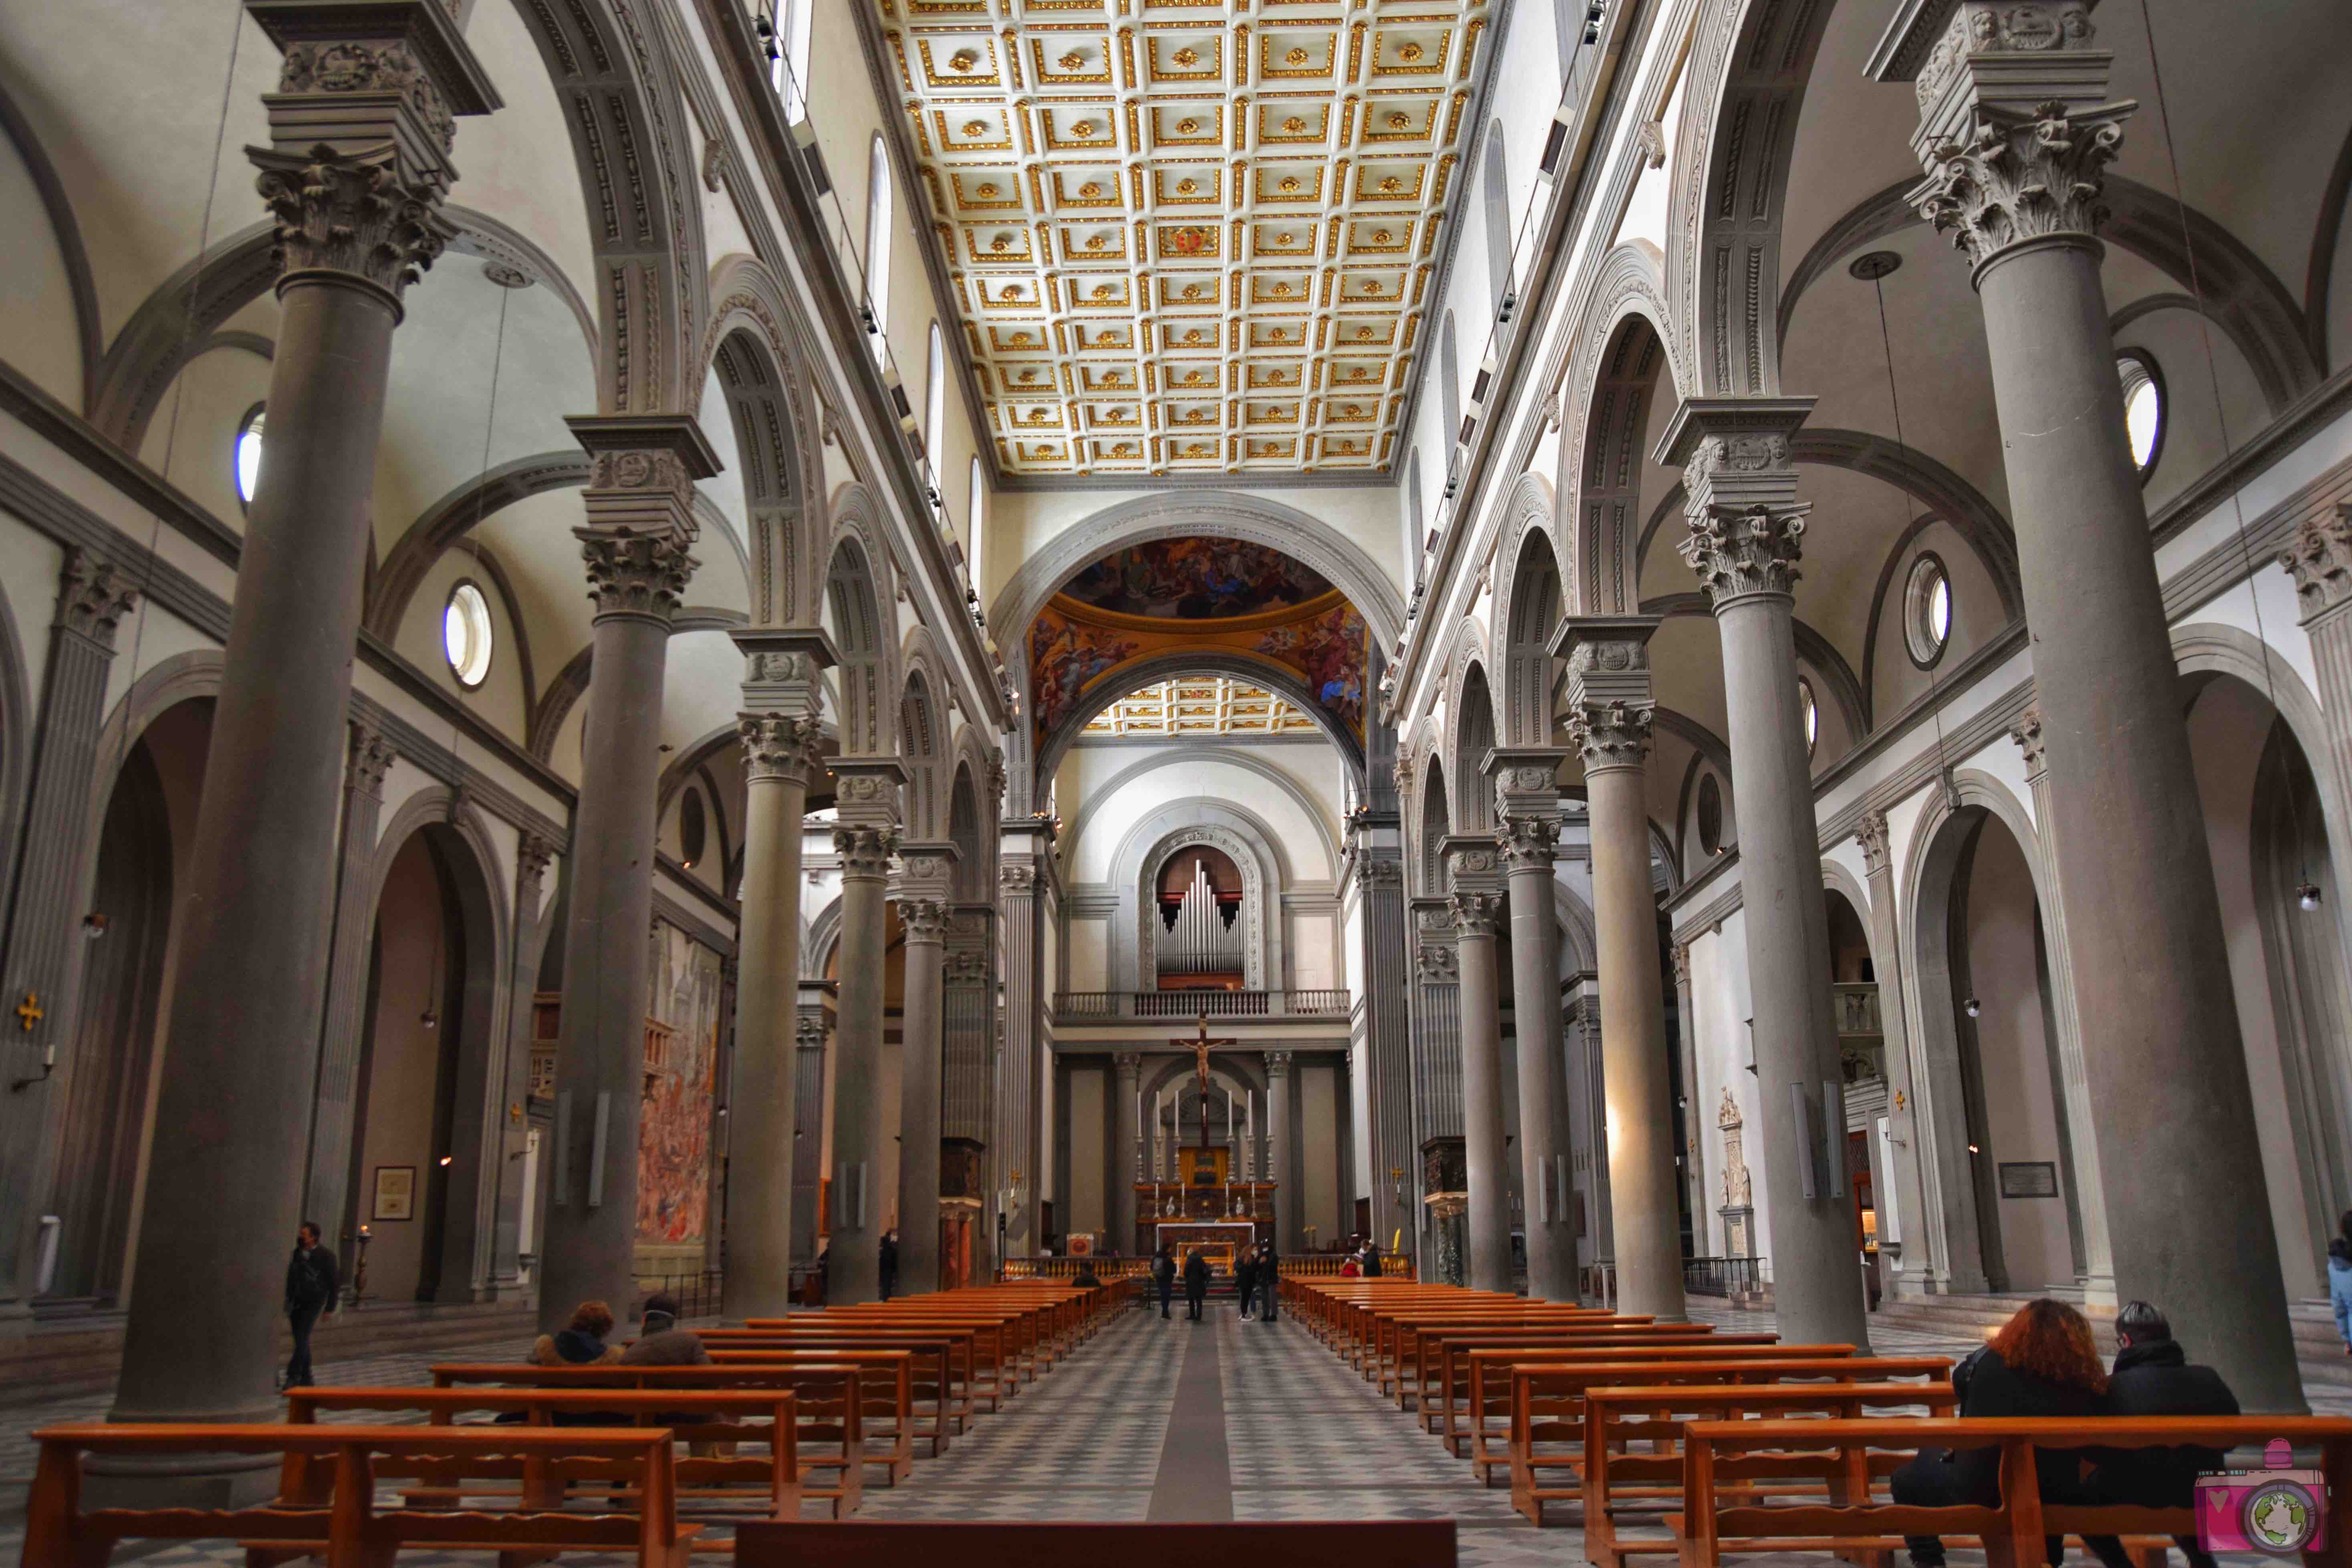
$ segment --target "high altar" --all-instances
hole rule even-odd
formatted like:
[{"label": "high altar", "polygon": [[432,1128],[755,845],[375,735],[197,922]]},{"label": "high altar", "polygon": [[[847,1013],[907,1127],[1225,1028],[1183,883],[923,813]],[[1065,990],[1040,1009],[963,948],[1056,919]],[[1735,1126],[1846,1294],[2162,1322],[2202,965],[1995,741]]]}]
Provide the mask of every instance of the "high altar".
[{"label": "high altar", "polygon": [[1243,1247],[1274,1241],[1274,1183],[1232,1181],[1233,1149],[1208,1143],[1207,1100],[1210,1047],[1236,1043],[1208,1039],[1205,1015],[1195,1041],[1171,1041],[1194,1050],[1202,1092],[1202,1119],[1201,1145],[1175,1150],[1178,1180],[1135,1182],[1137,1234],[1132,1239],[1139,1256],[1150,1256],[1164,1242],[1176,1249],[1180,1264],[1193,1249],[1203,1250],[1213,1269],[1229,1273]]}]

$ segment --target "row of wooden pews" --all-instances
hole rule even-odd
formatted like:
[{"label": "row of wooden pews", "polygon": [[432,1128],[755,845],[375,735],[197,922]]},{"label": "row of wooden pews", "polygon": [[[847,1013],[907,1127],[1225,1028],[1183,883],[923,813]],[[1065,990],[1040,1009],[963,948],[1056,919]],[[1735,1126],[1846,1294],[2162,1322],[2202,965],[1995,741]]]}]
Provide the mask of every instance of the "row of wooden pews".
[{"label": "row of wooden pews", "polygon": [[[2330,1491],[2352,1499],[2352,1420],[2276,1416],[1980,1420],[1959,1418],[1948,1357],[1862,1355],[1849,1343],[1782,1344],[1769,1333],[1729,1333],[1442,1285],[1286,1278],[1281,1284],[1292,1316],[1491,1484],[1503,1472],[1516,1509],[1538,1527],[1565,1511],[1582,1526],[1586,1556],[1600,1568],[1622,1568],[1633,1556],[1673,1556],[1680,1568],[1715,1568],[1729,1554],[1818,1551],[1873,1568],[1887,1568],[1906,1535],[1979,1538],[1992,1568],[2025,1568],[2042,1561],[2045,1535],[2116,1535],[2146,1568],[2160,1564],[2172,1537],[2196,1535],[2194,1510],[2043,1505],[2035,1471],[2036,1450],[2179,1445],[2260,1449],[2276,1438],[2315,1448]],[[1901,1508],[1887,1496],[1887,1479],[1922,1448],[2000,1448],[2002,1502],[1991,1508]],[[2352,1533],[2332,1526],[2305,1559],[2352,1568]]]},{"label": "row of wooden pews", "polygon": [[[285,1422],[250,1425],[62,1425],[41,1429],[22,1560],[26,1568],[101,1568],[118,1542],[229,1539],[245,1544],[251,1568],[316,1556],[336,1568],[380,1568],[400,1549],[497,1551],[505,1568],[570,1551],[635,1552],[643,1568],[682,1568],[689,1552],[736,1549],[708,1524],[764,1524],[786,1535],[742,1536],[773,1552],[800,1530],[803,1500],[821,1502],[834,1521],[855,1513],[869,1479],[892,1487],[1096,1334],[1138,1291],[1132,1279],[1088,1288],[1055,1281],[1016,1281],[700,1331],[712,1365],[448,1364],[433,1366],[431,1387],[311,1387],[289,1391]],[[83,1479],[90,1456],[154,1466],[220,1453],[278,1458],[276,1495],[250,1508],[85,1507]]]}]

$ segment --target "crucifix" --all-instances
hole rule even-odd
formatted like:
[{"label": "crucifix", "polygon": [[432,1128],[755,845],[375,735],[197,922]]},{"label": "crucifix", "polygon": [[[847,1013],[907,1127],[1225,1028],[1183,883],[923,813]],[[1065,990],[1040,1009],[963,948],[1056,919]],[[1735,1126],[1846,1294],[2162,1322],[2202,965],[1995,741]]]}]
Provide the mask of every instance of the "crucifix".
[{"label": "crucifix", "polygon": [[1207,1035],[1206,1014],[1204,1010],[1198,1019],[1198,1038],[1193,1041],[1171,1040],[1170,1044],[1181,1047],[1188,1046],[1193,1051],[1196,1060],[1196,1076],[1201,1096],[1201,1148],[1204,1151],[1210,1147],[1209,1126],[1210,1054],[1212,1047],[1238,1045],[1238,1039],[1212,1039]]}]

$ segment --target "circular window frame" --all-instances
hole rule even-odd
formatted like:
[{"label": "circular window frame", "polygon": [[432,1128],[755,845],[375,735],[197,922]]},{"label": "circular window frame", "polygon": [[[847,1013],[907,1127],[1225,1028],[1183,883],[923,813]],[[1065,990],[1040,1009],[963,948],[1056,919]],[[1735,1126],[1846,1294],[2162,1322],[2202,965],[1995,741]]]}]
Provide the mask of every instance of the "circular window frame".
[{"label": "circular window frame", "polygon": [[[1924,671],[1936,667],[1948,650],[1957,616],[1957,597],[1947,564],[1933,551],[1921,551],[1908,570],[1905,580],[1902,625],[1906,651],[1914,667]],[[1932,580],[1943,583],[1947,597],[1947,622],[1939,638],[1930,626],[1927,618],[1933,585]]]},{"label": "circular window frame", "polygon": [[1720,783],[1711,770],[1702,774],[1696,789],[1693,807],[1694,825],[1703,855],[1712,858],[1723,853],[1723,805]]},{"label": "circular window frame", "polygon": [[709,831],[708,815],[699,789],[689,784],[681,795],[678,816],[680,864],[691,870],[703,860],[709,848]]},{"label": "circular window frame", "polygon": [[1804,730],[1809,761],[1817,756],[1820,733],[1820,710],[1818,695],[1809,678],[1801,674],[1798,681],[1800,702],[1801,727]]},{"label": "circular window frame", "polygon": [[[461,578],[452,584],[445,599],[441,625],[441,643],[446,668],[460,688],[467,692],[478,691],[486,684],[495,667],[498,642],[488,595],[478,582],[471,578]],[[450,611],[458,607],[460,595],[469,591],[480,605],[480,632],[486,647],[478,675],[469,680],[459,662],[449,653],[447,626]]]},{"label": "circular window frame", "polygon": [[[237,499],[241,514],[249,512],[252,497],[247,491],[242,473],[241,454],[247,438],[258,423],[264,427],[263,442],[266,455],[266,401],[254,402],[238,420],[229,450],[229,482],[231,493]],[[261,462],[256,462],[254,490],[257,493]]]},{"label": "circular window frame", "polygon": [[2146,462],[2137,464],[2137,476],[2145,486],[2163,457],[2169,423],[2169,390],[2159,363],[2148,351],[2136,347],[2117,349],[2116,356],[2126,422],[2127,451],[2129,444],[2128,423],[2130,402],[2137,384],[2133,378],[2134,371],[2154,391],[2157,400],[2156,429]]}]

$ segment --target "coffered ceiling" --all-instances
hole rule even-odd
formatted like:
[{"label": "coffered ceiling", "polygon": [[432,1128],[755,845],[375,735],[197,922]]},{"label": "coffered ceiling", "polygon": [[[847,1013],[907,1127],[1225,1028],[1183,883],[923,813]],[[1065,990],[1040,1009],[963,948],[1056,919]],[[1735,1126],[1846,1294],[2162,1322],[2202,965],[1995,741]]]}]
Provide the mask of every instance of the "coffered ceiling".
[{"label": "coffered ceiling", "polygon": [[936,248],[1001,474],[1038,478],[1375,473],[1391,468],[1474,134],[1490,19],[1488,0],[859,0],[873,8]]},{"label": "coffered ceiling", "polygon": [[1318,727],[1307,714],[1281,696],[1225,676],[1179,679],[1149,685],[1108,706],[1084,727],[1083,736],[1201,737],[1239,735],[1317,735]]}]

